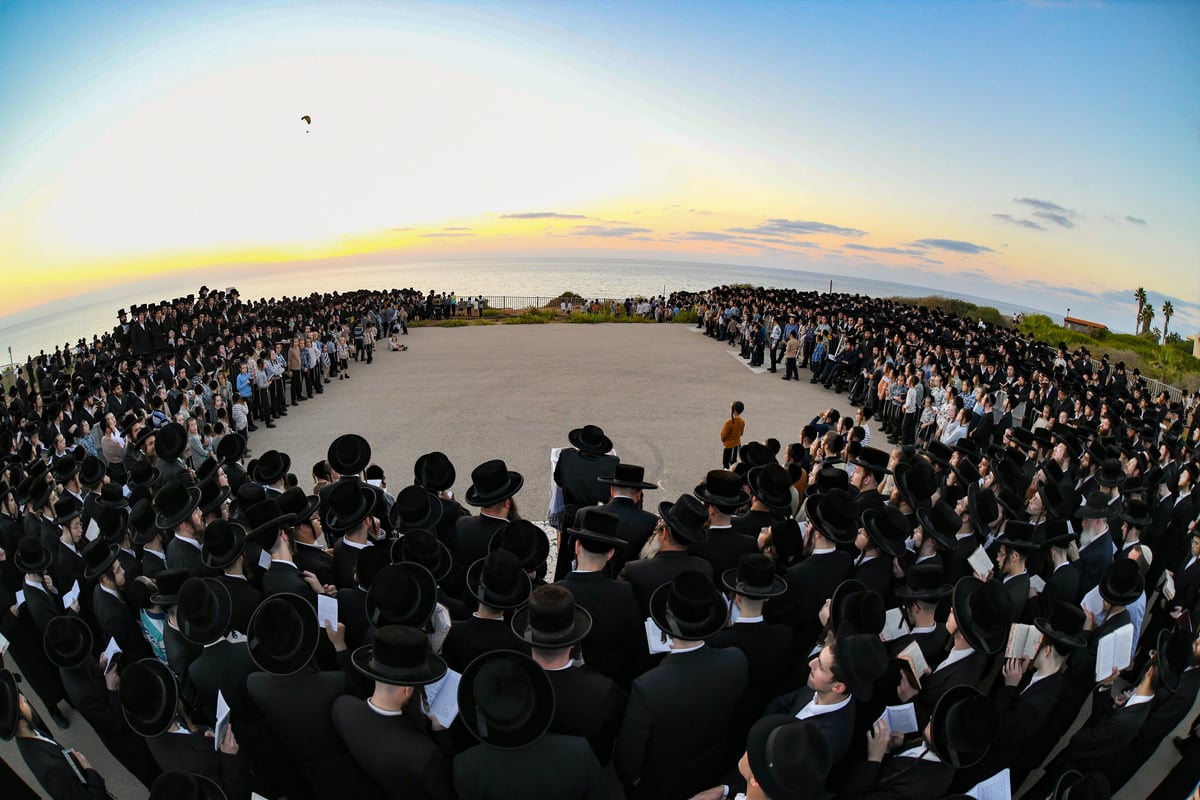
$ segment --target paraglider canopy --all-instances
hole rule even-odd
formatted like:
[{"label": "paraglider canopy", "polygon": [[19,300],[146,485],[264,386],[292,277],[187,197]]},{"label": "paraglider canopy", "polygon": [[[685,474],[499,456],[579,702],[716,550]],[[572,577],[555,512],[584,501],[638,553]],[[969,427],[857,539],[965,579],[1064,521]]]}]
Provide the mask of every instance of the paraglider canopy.
[{"label": "paraglider canopy", "polygon": [[305,115],[300,118],[308,124],[311,124],[311,118],[309,115]]}]

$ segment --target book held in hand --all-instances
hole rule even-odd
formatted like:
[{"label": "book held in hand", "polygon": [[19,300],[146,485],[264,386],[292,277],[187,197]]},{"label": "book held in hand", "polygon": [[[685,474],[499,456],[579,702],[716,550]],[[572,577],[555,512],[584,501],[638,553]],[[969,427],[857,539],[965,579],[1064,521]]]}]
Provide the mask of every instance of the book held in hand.
[{"label": "book held in hand", "polygon": [[457,697],[458,687],[461,680],[461,674],[453,670],[448,669],[445,675],[438,681],[425,687],[425,709],[428,716],[436,721],[444,728],[449,728],[458,715],[459,709]]},{"label": "book held in hand", "polygon": [[892,608],[887,611],[885,617],[884,627],[880,635],[883,642],[890,642],[910,633],[910,629],[903,616],[902,609],[898,608]]},{"label": "book held in hand", "polygon": [[912,642],[897,654],[903,665],[907,665],[907,671],[912,670],[908,677],[914,688],[920,688],[922,677],[928,668],[928,664],[918,643]]},{"label": "book held in hand", "polygon": [[968,559],[968,563],[977,575],[985,576],[995,568],[986,551],[982,546],[977,546]]},{"label": "book held in hand", "polygon": [[1108,678],[1114,670],[1122,670],[1131,665],[1134,635],[1134,629],[1132,624],[1127,624],[1101,638],[1097,644],[1095,681],[1100,682]]},{"label": "book held in hand", "polygon": [[655,622],[652,618],[647,617],[645,621],[645,627],[648,650],[650,654],[671,652],[671,638],[667,636]]},{"label": "book held in hand", "polygon": [[1011,625],[1004,658],[1027,658],[1031,660],[1035,658],[1040,647],[1043,637],[1042,633],[1033,625],[1015,623]]},{"label": "book held in hand", "polygon": [[886,707],[879,720],[886,719],[890,733],[906,734],[918,732],[919,727],[914,705],[910,702],[905,704]]}]

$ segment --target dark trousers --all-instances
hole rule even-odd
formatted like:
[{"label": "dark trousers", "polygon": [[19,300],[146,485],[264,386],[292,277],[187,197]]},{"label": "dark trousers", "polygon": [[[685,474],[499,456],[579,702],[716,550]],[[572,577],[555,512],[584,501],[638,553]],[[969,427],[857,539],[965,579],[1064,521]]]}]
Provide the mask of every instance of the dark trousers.
[{"label": "dark trousers", "polygon": [[770,370],[772,372],[776,372],[778,360],[780,353],[780,351],[778,343],[773,343],[769,349],[771,361]]},{"label": "dark trousers", "polygon": [[785,363],[786,369],[785,374],[785,378],[790,379],[799,380],[797,361],[797,358],[786,358]]},{"label": "dark trousers", "polygon": [[902,444],[914,444],[918,420],[920,412],[904,413],[902,435]]},{"label": "dark trousers", "polygon": [[291,384],[290,391],[291,401],[293,405],[300,401],[302,389],[302,374],[300,370],[290,370],[290,380]]},{"label": "dark trousers", "polygon": [[723,453],[723,468],[728,469],[737,463],[740,447],[734,447],[732,448],[724,448]]}]

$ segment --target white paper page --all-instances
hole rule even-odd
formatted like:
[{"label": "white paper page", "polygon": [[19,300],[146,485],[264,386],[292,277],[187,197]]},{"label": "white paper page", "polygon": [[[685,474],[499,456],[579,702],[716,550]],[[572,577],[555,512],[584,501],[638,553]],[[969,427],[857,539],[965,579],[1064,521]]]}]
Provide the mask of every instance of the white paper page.
[{"label": "white paper page", "polygon": [[0,634],[0,659],[4,656],[9,646],[9,640],[2,634]]},{"label": "white paper page", "polygon": [[272,560],[269,551],[261,550],[258,562],[261,569],[266,570],[270,568]]},{"label": "white paper page", "polygon": [[905,704],[886,707],[880,719],[886,718],[890,732],[902,734],[914,733],[918,731],[919,727],[914,705],[910,702]]},{"label": "white paper page", "polygon": [[1176,594],[1176,588],[1173,576],[1168,574],[1165,577],[1162,588],[1162,594],[1168,601],[1173,600]]},{"label": "white paper page", "polygon": [[889,642],[899,638],[910,633],[910,629],[904,619],[901,608],[893,608],[886,611],[884,627],[881,633],[881,639],[885,642]]},{"label": "white paper page", "polygon": [[899,657],[909,661],[912,665],[916,677],[919,682],[929,666],[918,643],[913,641],[897,655]]},{"label": "white paper page", "polygon": [[62,596],[63,608],[67,609],[79,598],[81,591],[78,581],[75,581],[70,589]]},{"label": "white paper page", "polygon": [[984,548],[981,546],[976,548],[968,559],[968,563],[977,574],[981,575],[986,575],[994,569],[994,565],[988,556]]},{"label": "white paper page", "polygon": [[106,666],[104,672],[106,674],[112,669],[115,663],[114,655],[123,652],[114,637],[110,639],[103,653],[103,657],[106,658]]},{"label": "white paper page", "polygon": [[214,730],[214,750],[219,751],[226,730],[229,724],[230,710],[223,695],[219,690],[217,699],[216,720],[216,724]]},{"label": "white paper page", "polygon": [[91,519],[85,532],[85,538],[89,541],[93,541],[99,536],[100,530],[98,524],[95,519]]},{"label": "white paper page", "polygon": [[1103,600],[1099,593],[1099,589],[1097,586],[1086,594],[1080,604],[1085,612],[1090,612],[1095,619],[1097,625],[1102,624],[1106,615],[1103,608]]},{"label": "white paper page", "polygon": [[330,627],[336,630],[338,623],[338,602],[336,598],[325,595],[317,595],[317,615],[319,627],[323,629]]},{"label": "white paper page", "polygon": [[1114,639],[1113,666],[1117,669],[1126,669],[1132,662],[1132,655],[1134,639],[1134,626],[1130,624],[1118,629],[1111,635]]},{"label": "white paper page", "polygon": [[976,800],[1011,800],[1011,783],[1010,770],[1005,768],[995,775],[981,782],[965,793]]},{"label": "white paper page", "polygon": [[652,618],[647,617],[645,621],[645,626],[648,649],[651,654],[656,653],[666,653],[671,651],[671,639],[665,635]]},{"label": "white paper page", "polygon": [[428,705],[428,715],[437,720],[442,727],[449,728],[459,713],[457,694],[462,675],[454,670],[447,670],[445,676],[437,682],[425,688]]},{"label": "white paper page", "polygon": [[1045,580],[1041,576],[1033,575],[1030,578],[1030,584],[1036,593],[1040,594],[1044,591],[1046,584]]},{"label": "white paper page", "polygon": [[25,603],[25,595],[23,590],[20,590],[15,593],[16,601],[16,605],[18,609]]}]

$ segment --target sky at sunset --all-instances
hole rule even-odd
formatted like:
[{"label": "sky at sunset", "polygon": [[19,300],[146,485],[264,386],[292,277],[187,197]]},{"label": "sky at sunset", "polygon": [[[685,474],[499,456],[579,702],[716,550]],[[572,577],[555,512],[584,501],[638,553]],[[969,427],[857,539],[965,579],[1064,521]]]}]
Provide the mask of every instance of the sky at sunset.
[{"label": "sky at sunset", "polygon": [[1175,305],[1173,328],[1187,335],[1200,328],[1200,5],[1194,2],[1060,3],[504,3],[62,2],[0,2],[0,228],[1,314],[172,270],[322,260],[362,263],[407,259],[582,255],[713,261],[846,274],[949,289],[1059,310],[1087,294],[1103,323],[1129,331],[1134,287]]}]

